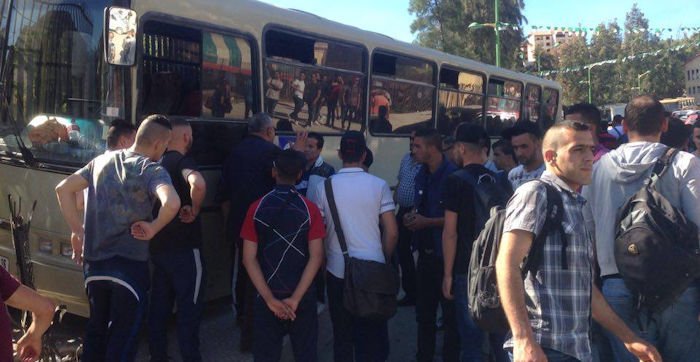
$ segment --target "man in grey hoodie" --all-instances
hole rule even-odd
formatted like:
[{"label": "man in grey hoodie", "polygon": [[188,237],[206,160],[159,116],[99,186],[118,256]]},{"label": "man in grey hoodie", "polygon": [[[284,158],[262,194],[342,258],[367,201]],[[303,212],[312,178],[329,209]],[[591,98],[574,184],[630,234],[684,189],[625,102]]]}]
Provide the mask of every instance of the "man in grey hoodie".
[{"label": "man in grey hoodie", "polygon": [[[614,256],[615,223],[617,211],[629,197],[640,189],[649,176],[656,161],[666,150],[666,146],[659,143],[661,134],[666,130],[668,125],[662,104],[650,96],[638,96],[631,100],[625,109],[624,130],[629,137],[629,142],[603,156],[594,166],[592,184],[583,188],[583,195],[590,203],[595,220],[595,230],[597,257],[603,281],[602,292],[611,306],[633,331],[656,346],[666,361],[694,361],[700,353],[700,325],[698,318],[700,311],[700,291],[697,286],[690,286],[674,304],[661,312],[651,314],[651,318],[647,320],[648,313],[641,311],[638,321],[633,294],[626,287],[618,272]],[[658,190],[691,221],[700,226],[700,160],[687,152],[679,152],[673,160],[669,170],[658,182]],[[627,352],[620,340],[609,334],[616,361],[638,361],[633,355]]]}]

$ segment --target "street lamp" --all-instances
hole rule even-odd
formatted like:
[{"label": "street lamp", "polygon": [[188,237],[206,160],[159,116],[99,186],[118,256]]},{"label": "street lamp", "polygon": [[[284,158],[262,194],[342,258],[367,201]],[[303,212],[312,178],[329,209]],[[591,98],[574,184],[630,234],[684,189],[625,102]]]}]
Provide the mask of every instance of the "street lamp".
[{"label": "street lamp", "polygon": [[495,30],[496,48],[496,66],[499,67],[501,66],[500,57],[500,26],[508,26],[511,24],[500,22],[499,17],[499,0],[494,0],[494,5],[495,19],[494,23],[481,23],[473,22],[469,24],[468,29],[477,29],[485,27],[491,27]]},{"label": "street lamp", "polygon": [[592,68],[601,64],[594,64],[590,66],[589,65],[587,73],[588,93],[588,103],[592,103],[592,91],[591,72]]},{"label": "street lamp", "polygon": [[650,74],[651,71],[650,70],[643,73],[637,75],[638,83],[638,88],[640,93],[642,92],[641,81],[642,78],[647,75]]}]

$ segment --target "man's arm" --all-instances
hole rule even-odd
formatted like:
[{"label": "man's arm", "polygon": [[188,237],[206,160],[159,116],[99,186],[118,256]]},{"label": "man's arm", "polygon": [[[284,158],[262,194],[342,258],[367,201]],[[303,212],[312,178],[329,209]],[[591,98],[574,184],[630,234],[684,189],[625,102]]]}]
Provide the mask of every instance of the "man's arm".
[{"label": "man's arm", "polygon": [[498,288],[502,304],[512,332],[514,343],[513,354],[516,361],[524,360],[529,361],[546,361],[546,356],[535,340],[525,305],[525,291],[520,266],[527,254],[533,241],[533,233],[521,230],[513,230],[503,234],[496,262],[496,272]]},{"label": "man's arm", "polygon": [[182,207],[180,218],[182,222],[189,223],[194,221],[201,210],[201,206],[206,194],[206,182],[202,174],[197,171],[189,171],[186,178],[190,188],[190,195],[192,202],[191,207],[186,206]]},{"label": "man's arm", "polygon": [[50,326],[52,322],[55,310],[55,304],[49,299],[40,295],[33,290],[21,284],[20,287],[7,299],[6,304],[17,309],[30,311],[32,314],[32,323],[24,335],[18,340],[16,349],[18,355],[22,361],[36,361],[40,357],[42,349],[42,336]]},{"label": "man's arm", "polygon": [[181,205],[179,196],[174,188],[171,184],[163,184],[156,189],[156,194],[161,204],[161,207],[155,220],[151,222],[141,221],[135,222],[131,228],[132,235],[137,239],[149,241],[178,214]]},{"label": "man's arm", "polygon": [[654,346],[643,340],[634,334],[612,309],[594,284],[592,287],[592,312],[593,318],[605,328],[611,332],[619,339],[623,342],[628,351],[633,354],[642,361],[662,361],[661,356]]},{"label": "man's arm", "polygon": [[260,296],[265,302],[270,310],[280,319],[295,319],[295,313],[290,306],[275,298],[272,292],[266,282],[257,259],[257,251],[258,247],[257,243],[249,240],[244,240],[242,260],[252,283],[254,285]]},{"label": "man's arm", "polygon": [[324,259],[323,246],[323,240],[319,238],[320,239],[309,240],[309,259],[303,272],[300,280],[292,296],[284,300],[283,302],[290,306],[293,311],[296,312],[299,302],[306,293],[311,285]]},{"label": "man's arm", "polygon": [[458,214],[452,211],[446,210],[445,213],[442,239],[442,243],[444,263],[443,281],[442,290],[444,297],[448,299],[453,299],[452,290],[453,270],[456,253],[457,236],[457,228]]},{"label": "man's arm", "polygon": [[382,245],[384,254],[386,259],[389,260],[395,248],[398,241],[398,228],[396,222],[396,218],[393,210],[382,213],[380,216],[380,223],[382,226]]},{"label": "man's arm", "polygon": [[88,187],[88,181],[80,175],[74,174],[68,177],[59,183],[55,189],[57,196],[60,209],[64,218],[70,227],[71,233],[71,244],[73,251],[73,259],[77,264],[82,264],[82,255],[84,232],[83,225],[77,205],[77,193],[82,193],[84,189]]},{"label": "man's arm", "polygon": [[438,227],[442,228],[444,226],[445,218],[443,217],[436,217],[434,218],[426,217],[418,213],[413,213],[410,217],[408,221],[403,224],[410,230],[414,231],[433,227],[438,228]]}]

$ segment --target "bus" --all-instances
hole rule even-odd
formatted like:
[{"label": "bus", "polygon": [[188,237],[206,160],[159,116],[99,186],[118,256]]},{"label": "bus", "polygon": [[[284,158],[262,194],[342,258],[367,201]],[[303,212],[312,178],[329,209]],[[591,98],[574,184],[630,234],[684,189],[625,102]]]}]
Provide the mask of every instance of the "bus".
[{"label": "bus", "polygon": [[[178,1],[146,0],[2,0],[0,26],[2,54],[0,61],[0,195],[39,201],[29,237],[35,286],[40,293],[68,306],[69,312],[86,317],[88,313],[81,268],[72,262],[69,230],[61,215],[53,188],[59,181],[105,150],[106,128],[112,119],[123,118],[138,124],[147,114],[158,113],[189,120],[194,130],[194,143],[191,151],[209,185],[202,213],[204,244],[202,253],[208,266],[207,296],[214,299],[231,294],[233,246],[225,237],[222,216],[216,197],[222,161],[246,132],[245,118],[267,109],[277,122],[279,143],[285,143],[300,129],[322,133],[327,141],[321,156],[339,169],[337,151],[341,134],[348,129],[363,131],[376,160],[370,171],[394,185],[401,157],[408,151],[409,134],[418,127],[431,126],[448,135],[462,121],[484,125],[493,137],[517,120],[530,120],[545,129],[561,116],[561,87],[557,83],[394,40],[387,36],[334,22],[309,13],[247,0],[198,0]],[[0,263],[16,274],[14,251],[9,228],[9,207],[0,201]]]},{"label": "bus", "polygon": [[696,106],[698,106],[694,97],[679,97],[677,98],[668,98],[660,100],[667,112],[672,112],[685,109]]}]

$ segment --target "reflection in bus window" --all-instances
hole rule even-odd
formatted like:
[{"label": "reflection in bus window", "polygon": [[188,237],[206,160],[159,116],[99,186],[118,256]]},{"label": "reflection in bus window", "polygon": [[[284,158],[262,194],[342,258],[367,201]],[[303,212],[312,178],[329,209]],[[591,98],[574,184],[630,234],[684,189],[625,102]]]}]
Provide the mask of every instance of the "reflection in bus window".
[{"label": "reflection in bus window", "polygon": [[243,120],[254,113],[251,48],[247,40],[238,37],[206,32],[163,23],[150,22],[145,25],[143,40],[144,53],[143,82],[144,99],[142,106],[142,114],[158,113],[183,116]]},{"label": "reflection in bus window", "polygon": [[559,95],[558,91],[550,88],[544,88],[543,99],[542,126],[542,129],[547,129],[554,124],[556,118],[556,114],[558,109],[558,101]]},{"label": "reflection in bus window", "polygon": [[437,117],[437,127],[441,134],[446,135],[451,135],[459,123],[475,123],[481,125],[483,124],[483,104],[484,78],[480,75],[443,68],[440,72],[440,76],[439,103]]},{"label": "reflection in bus window", "polygon": [[527,119],[533,122],[537,122],[540,118],[541,100],[540,101],[541,93],[541,87],[533,84],[528,84],[526,88],[526,102],[525,113],[524,119]]},{"label": "reflection in bus window", "polygon": [[494,79],[490,79],[488,85],[487,111],[486,120],[486,128],[489,135],[496,136],[500,135],[501,131],[511,126],[520,119],[520,115],[522,90],[522,84],[518,82],[505,80]]},{"label": "reflection in bus window", "polygon": [[266,53],[264,88],[266,112],[278,120],[277,127],[280,132],[286,132],[289,127],[296,130],[303,129],[324,133],[332,133],[347,130],[364,130],[364,105],[366,79],[362,71],[364,67],[364,50],[360,47],[328,40],[320,41],[301,35],[275,30],[266,32]]},{"label": "reflection in bus window", "polygon": [[369,100],[369,129],[374,134],[408,134],[422,125],[432,125],[435,86],[432,83],[434,66],[426,62],[408,58],[380,53],[376,53],[373,57],[373,70]]},{"label": "reflection in bus window", "polygon": [[[7,17],[3,17],[3,38],[8,40],[8,49],[12,49],[8,71],[10,75],[8,89],[12,90],[9,102],[9,114],[16,122],[23,141],[36,159],[50,163],[82,165],[104,151],[106,130],[104,118],[124,116],[123,74],[121,70],[103,66],[102,13],[109,2],[101,0],[69,3],[26,0],[13,3],[14,14],[7,25]],[[14,125],[10,122],[0,123],[0,152],[10,155],[19,153],[19,142],[14,134]],[[10,33],[5,36],[5,24]],[[10,2],[3,2],[0,7],[4,7]]]}]

